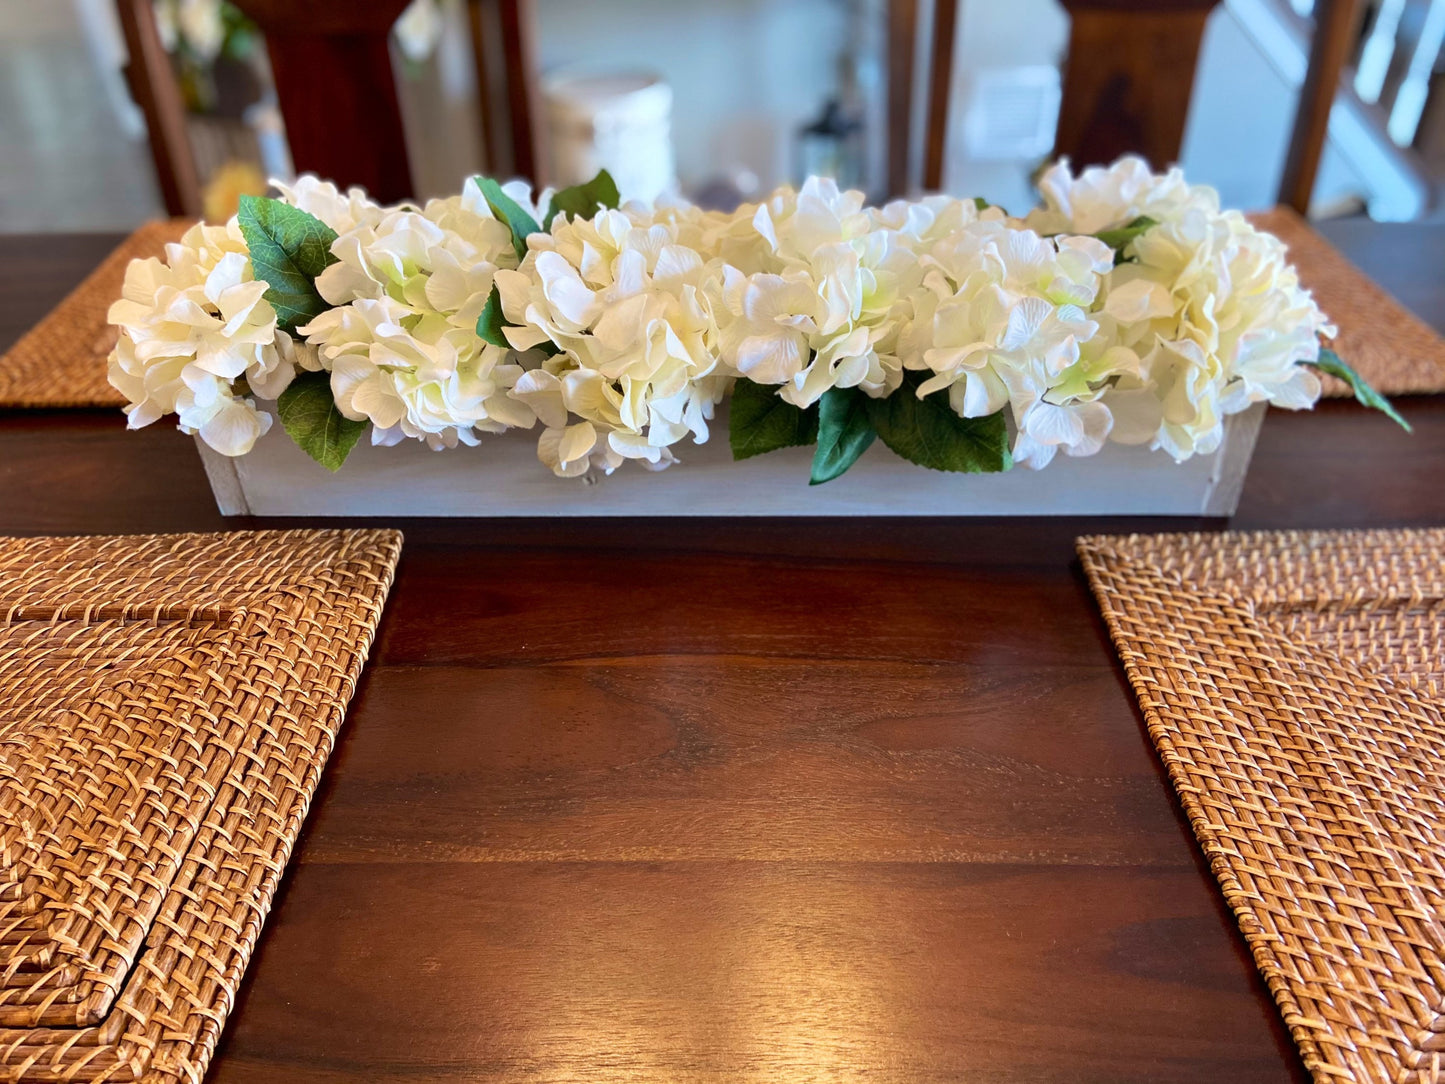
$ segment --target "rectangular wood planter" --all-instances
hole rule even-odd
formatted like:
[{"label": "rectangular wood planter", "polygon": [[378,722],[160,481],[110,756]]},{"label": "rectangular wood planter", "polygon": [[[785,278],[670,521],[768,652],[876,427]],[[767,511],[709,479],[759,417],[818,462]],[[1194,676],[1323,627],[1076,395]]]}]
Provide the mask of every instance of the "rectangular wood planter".
[{"label": "rectangular wood planter", "polygon": [[1263,403],[1227,419],[1223,444],[1216,453],[1177,464],[1165,453],[1111,443],[1092,458],[1058,457],[1042,472],[1020,468],[998,475],[965,475],[927,470],[901,459],[877,442],[846,475],[822,486],[808,485],[812,448],[789,448],[735,463],[730,456],[725,417],[720,417],[707,444],[679,446],[679,464],[656,474],[631,463],[612,475],[559,480],[536,459],[536,430],[483,437],[479,447],[434,452],[414,440],[387,449],[360,442],[339,472],[332,474],[312,461],[277,428],[244,457],[225,458],[197,441],[221,513],[230,515],[287,516],[531,516],[1120,515],[1227,516],[1234,512],[1265,409]]}]

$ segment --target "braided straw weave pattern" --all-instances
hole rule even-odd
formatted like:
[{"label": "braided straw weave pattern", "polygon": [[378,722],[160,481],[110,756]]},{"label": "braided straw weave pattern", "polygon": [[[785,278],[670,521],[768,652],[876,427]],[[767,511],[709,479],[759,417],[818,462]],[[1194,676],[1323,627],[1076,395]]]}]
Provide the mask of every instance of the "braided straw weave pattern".
[{"label": "braided straw weave pattern", "polygon": [[1321,1082],[1445,1082],[1445,858],[1445,723],[1440,704],[1445,628],[1445,530],[1106,537],[1080,538],[1079,552],[1154,741],[1195,832],[1310,1071]]},{"label": "braided straw weave pattern", "polygon": [[[1309,226],[1306,221],[1288,206],[1248,215],[1254,225],[1284,241],[1302,282],[1340,331],[1332,347],[1376,389],[1386,395],[1445,393],[1445,339],[1382,289]],[[1325,396],[1346,397],[1354,394],[1343,381],[1325,376]]]},{"label": "braided straw weave pattern", "polygon": [[116,341],[116,332],[105,320],[111,303],[120,298],[127,264],[134,258],[162,257],[166,243],[178,240],[191,223],[184,220],[152,221],[140,227],[104,260],[80,285],[0,358],[0,408],[79,408],[123,406],[126,400],[108,383],[106,360]]},{"label": "braided straw weave pattern", "polygon": [[57,539],[0,539],[0,1079],[23,1082],[140,1081],[156,1084],[201,1081],[367,655],[401,548],[397,532],[357,530]]}]

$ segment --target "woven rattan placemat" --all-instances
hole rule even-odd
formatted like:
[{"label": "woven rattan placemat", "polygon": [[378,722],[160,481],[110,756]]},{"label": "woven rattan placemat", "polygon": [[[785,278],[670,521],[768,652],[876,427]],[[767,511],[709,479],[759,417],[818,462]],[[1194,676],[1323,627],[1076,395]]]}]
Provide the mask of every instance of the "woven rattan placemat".
[{"label": "woven rattan placemat", "polygon": [[0,1077],[12,1081],[139,1081],[155,1084],[199,1081],[214,1049],[369,649],[401,545],[395,531],[359,530],[0,540]]},{"label": "woven rattan placemat", "polygon": [[[1354,265],[1290,208],[1279,207],[1248,216],[1256,226],[1279,237],[1288,247],[1290,260],[1296,265],[1303,285],[1312,291],[1322,310],[1334,321],[1340,331],[1333,348],[1380,392],[1391,395],[1445,392],[1445,338],[1403,306]],[[1353,393],[1341,380],[1325,377],[1325,395],[1345,398]]]},{"label": "woven rattan placemat", "polygon": [[126,400],[108,384],[106,358],[115,344],[115,333],[105,320],[111,303],[120,298],[126,267],[133,258],[163,257],[165,244],[178,239],[191,224],[184,219],[147,222],[121,243],[80,285],[0,358],[0,409],[120,407]]},{"label": "woven rattan placemat", "polygon": [[1080,539],[1079,552],[1156,746],[1200,843],[1308,1066],[1320,1083],[1445,1081],[1445,721],[1440,700],[1445,672],[1445,530],[1098,537]]}]

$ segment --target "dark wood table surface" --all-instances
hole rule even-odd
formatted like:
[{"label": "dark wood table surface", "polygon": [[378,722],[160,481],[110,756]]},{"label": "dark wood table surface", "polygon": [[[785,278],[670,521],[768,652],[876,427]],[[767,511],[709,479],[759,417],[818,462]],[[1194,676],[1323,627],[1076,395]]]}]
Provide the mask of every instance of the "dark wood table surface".
[{"label": "dark wood table surface", "polygon": [[[207,1081],[214,1082],[685,1081],[1280,1082],[1307,1078],[1171,794],[1071,550],[1079,532],[1224,527],[1220,521],[1030,519],[407,521],[404,557],[371,660]],[[261,523],[219,517],[190,439],[162,426],[128,434],[116,412],[0,413],[0,534],[231,530]],[[1266,420],[1235,528],[1445,525],[1445,398],[1403,400],[1414,437],[1348,402]],[[0,238],[0,349],[38,318],[116,242],[115,237]],[[1425,318],[1445,324],[1445,229],[1346,223],[1325,232]]]}]

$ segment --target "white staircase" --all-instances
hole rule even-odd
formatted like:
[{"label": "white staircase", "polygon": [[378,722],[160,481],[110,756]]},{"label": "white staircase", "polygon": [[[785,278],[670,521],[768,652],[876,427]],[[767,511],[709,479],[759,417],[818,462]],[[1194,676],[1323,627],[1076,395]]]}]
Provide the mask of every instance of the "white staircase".
[{"label": "white staircase", "polygon": [[[1438,210],[1440,182],[1421,147],[1430,144],[1434,126],[1427,111],[1434,74],[1445,38],[1445,0],[1368,0],[1364,32],[1336,96],[1329,123],[1329,144],[1359,180],[1370,215],[1378,220],[1414,220]],[[1312,31],[1313,0],[1225,0],[1226,11],[1288,86],[1298,88],[1304,80]]]}]

